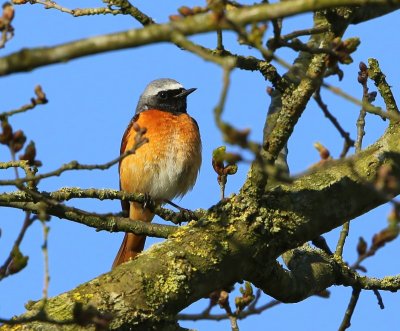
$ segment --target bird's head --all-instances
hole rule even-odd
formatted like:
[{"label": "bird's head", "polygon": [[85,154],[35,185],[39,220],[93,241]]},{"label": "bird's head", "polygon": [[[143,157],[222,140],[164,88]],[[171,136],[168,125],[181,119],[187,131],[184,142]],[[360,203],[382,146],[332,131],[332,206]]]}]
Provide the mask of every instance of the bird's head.
[{"label": "bird's head", "polygon": [[185,89],[180,83],[172,79],[164,79],[155,80],[149,83],[140,97],[136,110],[136,114],[150,109],[154,109],[176,113],[186,113],[187,104],[186,101],[187,96],[196,90],[196,88]]}]

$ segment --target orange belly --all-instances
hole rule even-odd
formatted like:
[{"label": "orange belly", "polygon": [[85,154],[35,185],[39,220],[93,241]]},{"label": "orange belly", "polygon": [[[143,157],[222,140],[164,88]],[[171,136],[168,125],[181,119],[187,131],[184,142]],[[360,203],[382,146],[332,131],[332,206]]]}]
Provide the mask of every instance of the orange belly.
[{"label": "orange belly", "polygon": [[[149,139],[148,143],[139,148],[134,155],[130,155],[122,160],[120,166],[120,181],[122,190],[134,193],[147,193],[154,199],[171,199],[184,194],[193,187],[201,164],[201,143],[199,131],[193,119],[185,113],[176,115],[168,112],[155,110],[148,110],[139,114],[137,121],[140,127],[148,129],[145,135]],[[126,134],[127,143],[123,152],[133,147],[136,132],[132,129]]]}]

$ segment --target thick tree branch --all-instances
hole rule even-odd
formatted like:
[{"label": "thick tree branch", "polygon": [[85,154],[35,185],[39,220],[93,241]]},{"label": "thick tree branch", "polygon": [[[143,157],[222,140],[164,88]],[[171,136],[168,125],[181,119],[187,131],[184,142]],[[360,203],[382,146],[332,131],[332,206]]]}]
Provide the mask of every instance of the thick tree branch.
[{"label": "thick tree branch", "polygon": [[375,7],[381,5],[391,6],[395,9],[400,0],[323,0],[313,1],[295,0],[295,1],[256,5],[251,7],[243,7],[233,11],[227,11],[225,20],[217,20],[214,13],[194,15],[181,20],[159,25],[151,24],[143,28],[89,38],[52,47],[46,47],[22,50],[4,57],[0,59],[0,76],[6,75],[17,72],[30,71],[39,67],[51,64],[65,62],[69,60],[85,56],[116,50],[130,48],[172,40],[174,32],[178,31],[185,36],[224,29],[232,29],[232,26],[240,26],[252,23],[283,17],[287,17],[306,12],[342,6],[370,5]]},{"label": "thick tree branch", "polygon": [[[385,202],[392,196],[378,191],[374,184],[382,165],[391,169],[391,176],[400,180],[400,129],[393,120],[384,134],[376,143],[351,158],[328,162],[293,180],[289,183],[269,182],[267,187],[258,175],[263,174],[263,169],[257,174],[252,171],[239,195],[224,200],[201,215],[201,219],[179,228],[147,224],[109,215],[97,215],[64,205],[39,193],[31,194],[33,201],[0,201],[0,205],[53,215],[110,231],[117,230],[168,237],[162,244],[155,245],[132,260],[99,277],[72,290],[43,302],[33,303],[21,318],[29,319],[43,312],[50,321],[57,321],[56,329],[67,330],[72,327],[64,323],[77,322],[73,330],[90,328],[79,323],[76,311],[91,311],[96,316],[111,316],[110,329],[163,330],[177,330],[176,317],[179,311],[217,289],[225,288],[238,281],[249,279],[275,298],[287,302],[297,302],[333,284],[339,284],[367,289],[397,291],[400,287],[400,276],[377,279],[361,277],[336,258],[308,247],[292,250]],[[214,13],[197,15],[163,25],[152,25],[143,29],[93,38],[55,47],[25,51],[0,59],[0,75],[96,53],[163,41],[170,41],[176,31],[185,36],[213,30],[230,29],[234,26],[292,15],[296,13],[342,5],[388,4],[388,1],[368,0],[329,0],[307,1],[297,0],[242,8],[227,12],[225,19],[217,20]],[[272,125],[265,134],[267,161],[274,161],[285,145],[310,96],[319,87],[327,65],[328,55],[303,52],[284,78],[287,85],[281,84],[273,96],[271,117]],[[342,8],[346,15],[341,16],[341,10],[316,13],[316,26],[330,24],[329,32],[311,37],[311,44],[327,45],[340,35],[351,21],[352,9]],[[47,325],[40,321],[23,324],[20,330],[44,330]],[[290,270],[285,270],[275,263],[276,258],[286,252],[285,259]],[[395,186],[390,193],[400,194],[400,186]]]},{"label": "thick tree branch", "polygon": [[32,212],[36,214],[43,214],[43,213],[65,219],[92,227],[98,230],[103,230],[111,232],[129,232],[162,238],[166,238],[172,234],[177,230],[177,227],[173,226],[150,223],[146,223],[144,222],[107,214],[100,214],[84,211],[77,208],[69,207],[62,204],[50,205],[43,202],[13,202],[0,200],[0,206],[9,207]]},{"label": "thick tree branch", "polygon": [[[352,158],[328,163],[297,179],[291,184],[276,185],[259,200],[245,194],[241,194],[212,208],[201,220],[175,230],[174,234],[168,233],[169,239],[160,245],[154,246],[134,260],[121,266],[113,271],[58,297],[49,300],[45,309],[52,318],[70,319],[77,296],[83,304],[93,305],[102,312],[112,313],[115,317],[111,324],[113,328],[134,324],[138,330],[173,319],[182,308],[207,295],[211,290],[223,287],[242,279],[251,279],[260,286],[261,278],[254,280],[254,270],[248,267],[249,259],[259,266],[264,266],[266,276],[274,273],[273,261],[284,252],[316,237],[377,206],[385,201],[372,185],[381,164],[392,165],[393,175],[400,179],[400,148],[398,141],[400,134],[398,126],[390,126],[382,138],[373,145]],[[379,280],[349,277],[337,278],[337,273],[317,272],[323,281],[319,285],[321,289],[334,283],[341,283],[349,286],[358,285],[364,288],[380,288],[393,291],[399,288],[399,278],[395,277]],[[300,300],[311,293],[311,289],[294,298],[294,293],[287,295],[286,300]],[[34,324],[25,326],[34,330]],[[34,306],[28,316],[36,311]],[[49,214],[59,212],[50,209]],[[101,222],[100,218],[95,218],[94,222]],[[280,300],[286,299],[275,293]],[[325,207],[314,209],[316,205]]]},{"label": "thick tree branch", "polygon": [[[324,53],[316,54],[311,54],[307,51],[302,51],[296,59],[295,63],[283,77],[286,82],[284,89],[276,89],[272,95],[272,100],[264,130],[263,156],[267,163],[273,162],[277,159],[279,154],[284,148],[298,120],[305,109],[309,99],[312,95],[321,86],[329,58],[328,54]],[[314,14],[314,28],[317,29],[321,27],[330,27],[328,32],[321,34],[312,35],[306,47],[329,48],[335,38],[341,37],[346,28],[350,22],[347,17],[342,17],[333,12],[328,15],[319,13]]]},{"label": "thick tree branch", "polygon": [[[108,189],[85,189],[69,187],[67,188],[61,188],[60,190],[51,192],[41,192],[42,198],[48,198],[59,202],[85,198],[103,200],[118,200],[133,201],[141,203],[148,203],[147,198],[144,194],[138,194]],[[186,213],[174,212],[160,206],[149,206],[156,214],[165,220],[171,221],[176,224],[192,220],[184,214]],[[0,193],[0,202],[6,203],[11,202],[37,202],[28,193],[21,191],[15,191],[17,192]],[[201,210],[196,210],[194,214],[197,218],[201,217],[203,213]]]}]

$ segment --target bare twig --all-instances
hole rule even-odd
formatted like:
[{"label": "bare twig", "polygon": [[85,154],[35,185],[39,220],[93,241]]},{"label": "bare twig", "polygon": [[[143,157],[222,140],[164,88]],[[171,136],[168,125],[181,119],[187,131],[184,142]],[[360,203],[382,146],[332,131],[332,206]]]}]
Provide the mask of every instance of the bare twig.
[{"label": "bare twig", "polygon": [[[16,72],[28,71],[41,66],[62,62],[84,56],[115,50],[141,46],[152,43],[170,41],[173,33],[177,30],[186,36],[223,29],[232,29],[232,22],[237,26],[244,26],[250,23],[261,22],[282,17],[287,17],[306,12],[331,8],[340,5],[350,5],[387,4],[387,0],[338,0],[334,1],[328,0],[321,0],[317,2],[306,2],[300,0],[258,5],[256,11],[251,7],[242,7],[225,13],[227,20],[217,21],[212,13],[200,14],[184,18],[178,21],[165,24],[151,24],[141,29],[127,31],[84,39],[52,47],[28,49],[0,58],[0,75],[5,75]],[[400,0],[394,0],[395,4]]]},{"label": "bare twig", "polygon": [[389,113],[383,110],[381,109],[383,108],[373,106],[369,103],[365,103],[347,93],[341,89],[325,82],[321,85],[333,93],[338,95],[351,102],[359,106],[364,107],[366,112],[376,115],[380,116],[383,119],[389,119],[395,121],[400,121],[400,115],[396,113]]},{"label": "bare twig", "polygon": [[360,152],[362,148],[362,141],[365,134],[365,124],[366,110],[364,106],[366,104],[369,102],[368,88],[367,84],[368,76],[367,66],[361,61],[360,66],[360,71],[358,75],[358,82],[362,85],[363,91],[362,95],[363,105],[360,111],[359,116],[357,120],[357,137],[355,145],[356,152]]},{"label": "bare twig", "polygon": [[14,318],[10,319],[0,318],[0,323],[6,324],[9,325],[17,325],[26,324],[32,322],[36,322],[38,321],[51,324],[60,325],[73,325],[78,323],[74,320],[66,320],[60,321],[54,320],[48,317],[44,311],[39,311],[38,313],[33,316],[29,317],[24,317]]},{"label": "bare twig", "polygon": [[[386,107],[388,112],[391,113],[400,114],[393,94],[390,87],[385,78],[385,76],[382,72],[376,59],[368,59],[369,66],[368,71],[368,77],[372,79],[377,87],[380,94],[384,100]],[[393,120],[390,121],[393,123]]]},{"label": "bare twig", "polygon": [[233,66],[243,70],[258,71],[263,75],[265,79],[271,82],[275,86],[280,79],[281,79],[275,67],[268,62],[256,58],[251,56],[247,57],[231,53],[225,49],[217,55],[215,50],[210,49],[192,42],[181,33],[176,30],[171,36],[171,41],[179,47],[191,52],[199,56],[205,60],[215,63],[223,67],[228,66],[228,67]]},{"label": "bare twig", "polygon": [[14,29],[12,25],[11,24],[14,18],[14,8],[11,3],[7,2],[5,2],[2,7],[3,11],[1,16],[0,19],[0,32],[1,30],[0,48],[6,47],[5,46],[6,42],[13,38],[14,34]]},{"label": "bare twig", "polygon": [[[10,275],[19,271],[26,266],[27,258],[23,256],[20,251],[20,245],[25,235],[27,230],[36,218],[34,217],[31,218],[31,212],[26,211],[24,221],[21,229],[9,255],[6,260],[0,268],[0,280]],[[19,162],[15,161],[15,152],[13,148],[8,144],[12,159],[11,163],[19,165],[14,167],[15,171],[16,179],[19,179],[18,167],[22,168],[27,176],[33,174],[26,161],[21,161]]]},{"label": "bare twig", "polygon": [[43,298],[45,301],[48,297],[48,291],[50,278],[49,271],[49,266],[48,245],[48,234],[50,229],[46,224],[46,220],[42,220],[41,223],[42,223],[43,233],[43,243],[42,247],[44,266],[44,275],[43,294]]},{"label": "bare twig", "polygon": [[236,58],[232,54],[228,54],[225,56],[221,56],[217,55],[211,50],[202,46],[198,45],[194,43],[188,39],[182,34],[178,32],[174,32],[171,37],[171,39],[176,45],[197,55],[207,61],[210,61],[222,66],[233,67],[236,65]]},{"label": "bare twig", "polygon": [[[115,199],[127,201],[133,201],[141,203],[144,203],[146,198],[144,194],[129,193],[121,191],[106,189],[85,189],[70,187],[66,188],[63,188],[57,191],[51,192],[39,192],[44,197],[49,198],[59,202],[79,198],[86,198],[104,200],[113,200]],[[159,216],[165,220],[173,222],[175,224],[179,224],[186,221],[190,221],[190,219],[186,218],[184,214],[174,212],[160,206],[154,206],[153,211]],[[19,191],[15,192],[7,193],[0,193],[0,202],[18,202],[23,203],[30,202],[34,202],[33,198],[26,193]],[[199,210],[194,213],[200,218],[202,211]]]},{"label": "bare twig", "polygon": [[216,49],[219,51],[223,51],[225,49],[223,43],[223,37],[222,30],[217,30],[217,45]]},{"label": "bare twig", "polygon": [[[144,144],[148,142],[147,138],[143,138],[137,143],[129,150],[122,154],[118,157],[110,161],[103,164],[82,164],[76,161],[72,161],[68,163],[53,171],[46,173],[33,176],[29,176],[22,178],[14,180],[0,180],[0,185],[12,185],[19,186],[27,182],[36,182],[41,180],[41,179],[58,176],[67,171],[78,170],[106,170],[119,162],[124,158],[130,155],[135,154],[136,150]],[[26,163],[21,163],[21,161],[15,163],[9,162],[0,162],[0,169],[3,169],[11,167],[21,167]]]},{"label": "bare twig", "polygon": [[45,212],[48,215],[52,215],[62,219],[65,219],[92,227],[99,231],[103,230],[111,232],[129,232],[162,238],[166,238],[172,234],[177,230],[177,227],[173,226],[149,223],[130,219],[108,214],[100,214],[89,212],[73,207],[68,207],[62,204],[53,204],[47,205],[46,201],[41,203],[29,202],[16,202],[0,201],[0,206],[14,208],[32,212],[38,214]]},{"label": "bare twig", "polygon": [[[43,5],[45,9],[54,9],[59,11],[65,13],[69,14],[75,17],[83,16],[102,15],[110,14],[113,15],[131,15],[136,19],[143,25],[151,24],[155,22],[149,17],[130,4],[127,0],[112,1],[114,5],[120,7],[120,9],[112,9],[111,6],[98,8],[79,8],[71,9],[60,5],[54,1],[50,0],[14,0],[14,4],[20,5],[21,4],[26,4],[26,3]],[[103,1],[108,3],[111,1]]]},{"label": "bare twig", "polygon": [[323,33],[329,31],[329,27],[327,26],[323,26],[319,27],[315,27],[307,29],[299,30],[294,31],[288,34],[281,36],[282,39],[286,41],[302,36],[306,36],[307,35]]},{"label": "bare twig", "polygon": [[48,101],[45,95],[42,90],[41,85],[36,85],[35,90],[36,97],[31,99],[30,103],[22,106],[19,108],[13,110],[7,111],[0,113],[0,120],[3,120],[15,114],[25,112],[34,108],[38,105],[46,104]]},{"label": "bare twig", "polygon": [[246,129],[242,130],[238,130],[228,123],[222,120],[222,115],[225,105],[225,103],[230,84],[230,75],[234,67],[234,63],[226,63],[223,68],[224,69],[223,78],[223,85],[219,101],[217,105],[214,109],[214,118],[217,125],[223,135],[223,140],[230,144],[237,145],[243,148],[248,149],[255,154],[259,153],[260,148],[259,144],[249,140],[248,137],[250,130]]},{"label": "bare twig", "polygon": [[24,221],[20,231],[9,254],[9,255],[3,264],[0,268],[0,280],[8,276],[13,272],[9,270],[10,264],[18,251],[19,253],[19,247],[25,235],[27,230],[32,223],[34,219],[34,218],[29,217],[32,215],[28,212],[26,212]]},{"label": "bare twig", "polygon": [[[320,85],[324,88],[335,94],[356,105],[363,107],[369,113],[376,115],[380,117],[384,120],[388,119],[396,122],[400,121],[400,114],[393,112],[385,112],[382,108],[373,106],[368,102],[366,103],[356,98],[339,88],[328,83],[324,82]],[[272,58],[285,68],[291,68],[290,64],[284,60],[274,55]]]},{"label": "bare twig", "polygon": [[71,318],[60,320],[49,317],[49,315],[45,308],[46,300],[44,300],[40,302],[42,307],[33,315],[28,317],[23,316],[21,317],[16,317],[9,319],[0,318],[0,323],[12,326],[16,326],[24,324],[28,324],[34,322],[38,322],[52,324],[56,326],[69,326],[74,329],[79,328],[79,326],[93,324],[95,330],[108,330],[108,326],[112,318],[109,314],[101,312],[91,305],[84,307],[81,303],[77,302],[74,304],[73,311],[73,318]]},{"label": "bare twig", "polygon": [[380,293],[377,289],[374,289],[373,292],[375,295],[378,301],[378,306],[379,304],[380,309],[384,309],[385,308],[384,305],[382,297]]},{"label": "bare twig", "polygon": [[353,287],[352,295],[347,308],[341,324],[338,330],[343,331],[350,327],[351,323],[350,323],[352,315],[353,315],[356,305],[358,301],[361,290],[362,289]]},{"label": "bare twig", "polygon": [[320,108],[323,112],[326,118],[327,117],[328,118],[338,131],[345,141],[344,144],[343,149],[340,155],[340,158],[343,158],[347,153],[350,147],[353,147],[355,142],[354,141],[350,136],[349,132],[346,132],[341,126],[337,119],[330,113],[328,108],[326,104],[323,102],[321,97],[320,90],[318,90],[314,95],[314,99],[317,103]]},{"label": "bare twig", "polygon": [[[229,316],[226,314],[216,314],[203,313],[199,314],[179,314],[178,317],[179,320],[189,320],[193,321],[204,320],[208,320],[221,321],[219,320],[229,319]],[[239,313],[237,317],[240,320],[252,315],[258,315],[265,311],[274,307],[282,303],[277,300],[272,300],[269,302],[264,304],[257,307],[253,307],[249,306],[249,308]]]},{"label": "bare twig", "polygon": [[103,2],[110,4],[108,5],[118,6],[121,10],[122,14],[126,14],[130,15],[134,18],[144,26],[150,25],[155,23],[155,22],[152,18],[141,11],[136,7],[132,5],[130,1],[126,0],[103,0]]},{"label": "bare twig", "polygon": [[343,224],[339,239],[337,243],[335,254],[338,257],[342,258],[344,245],[349,232],[350,224],[351,223],[347,222]]},{"label": "bare twig", "polygon": [[218,304],[226,311],[226,315],[227,315],[230,321],[231,325],[231,330],[234,331],[239,331],[239,329],[237,321],[237,314],[233,313],[229,303],[229,294],[226,290],[221,290],[219,294]]}]

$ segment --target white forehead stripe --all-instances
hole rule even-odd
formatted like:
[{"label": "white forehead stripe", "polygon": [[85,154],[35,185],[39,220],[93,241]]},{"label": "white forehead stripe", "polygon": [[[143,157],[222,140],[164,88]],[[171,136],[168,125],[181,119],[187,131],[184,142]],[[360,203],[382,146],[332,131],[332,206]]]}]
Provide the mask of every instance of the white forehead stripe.
[{"label": "white forehead stripe", "polygon": [[184,87],[178,82],[173,80],[162,79],[164,80],[155,81],[149,84],[146,88],[144,92],[145,95],[155,95],[161,91],[172,90],[180,89]]}]

